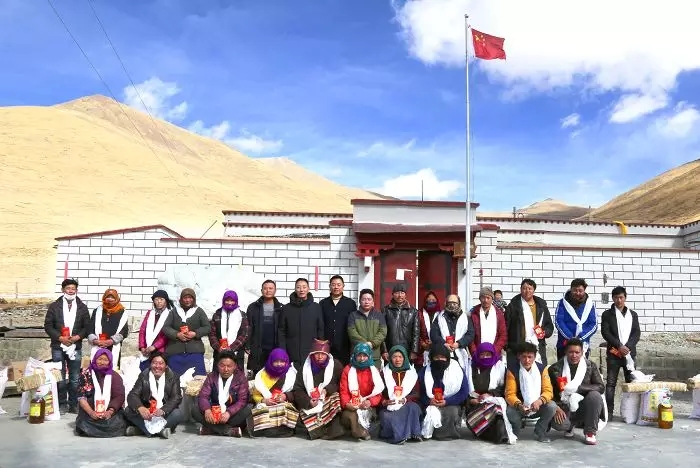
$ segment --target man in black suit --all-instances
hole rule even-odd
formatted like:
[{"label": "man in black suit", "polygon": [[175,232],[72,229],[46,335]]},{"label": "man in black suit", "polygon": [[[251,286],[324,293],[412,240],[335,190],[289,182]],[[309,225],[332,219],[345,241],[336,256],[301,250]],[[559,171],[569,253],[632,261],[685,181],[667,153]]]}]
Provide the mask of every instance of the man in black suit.
[{"label": "man in black suit", "polygon": [[634,360],[636,356],[636,347],[641,335],[637,313],[625,306],[627,296],[626,289],[621,286],[617,286],[612,291],[613,306],[602,314],[601,323],[601,333],[607,345],[606,361],[607,371],[606,388],[605,393],[608,409],[609,421],[613,413],[615,390],[620,369],[623,369],[625,382],[629,383],[631,379],[631,371],[626,367],[628,354]]},{"label": "man in black suit", "polygon": [[532,279],[522,279],[519,295],[514,296],[506,308],[505,315],[507,331],[507,356],[509,365],[514,365],[517,360],[518,347],[523,342],[532,342],[538,349],[536,360],[547,366],[546,339],[552,336],[554,329],[554,325],[546,302],[540,297],[534,295],[537,285]]},{"label": "man in black suit", "polygon": [[340,275],[335,275],[330,278],[330,282],[329,286],[330,292],[329,296],[321,300],[319,304],[322,311],[325,330],[325,338],[330,341],[331,353],[333,357],[344,365],[349,363],[351,352],[350,342],[347,331],[348,325],[348,318],[352,312],[358,310],[357,303],[353,300],[344,295],[344,278]]}]

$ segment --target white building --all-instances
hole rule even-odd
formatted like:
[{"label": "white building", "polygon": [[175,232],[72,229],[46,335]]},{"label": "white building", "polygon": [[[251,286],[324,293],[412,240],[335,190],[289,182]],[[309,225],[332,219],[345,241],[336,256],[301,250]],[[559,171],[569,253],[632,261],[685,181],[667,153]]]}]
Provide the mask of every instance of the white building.
[{"label": "white building", "polygon": [[[387,303],[394,283],[406,282],[409,296],[421,304],[426,291],[433,290],[442,302],[454,290],[464,299],[467,281],[464,272],[465,202],[450,202],[386,200],[353,200],[353,214],[224,211],[225,238],[219,239],[187,239],[163,225],[156,225],[58,237],[56,288],[66,276],[79,279],[81,297],[94,307],[107,287],[117,288],[128,311],[146,311],[161,274],[171,265],[224,265],[251,270],[276,281],[282,302],[293,290],[296,278],[307,277],[316,300],[326,296],[329,278],[336,273],[345,277],[347,295],[357,300],[358,291],[368,287],[376,291],[378,304]],[[553,308],[573,278],[582,277],[589,283],[588,292],[598,301],[600,309],[608,306],[603,295],[619,284],[627,287],[630,305],[639,313],[643,331],[700,331],[700,221],[685,225],[633,224],[626,226],[611,223],[521,218],[476,217],[477,204],[472,204],[473,298],[482,284],[502,290],[507,299],[517,294],[522,278],[532,278],[538,285],[536,293],[546,299]]]}]

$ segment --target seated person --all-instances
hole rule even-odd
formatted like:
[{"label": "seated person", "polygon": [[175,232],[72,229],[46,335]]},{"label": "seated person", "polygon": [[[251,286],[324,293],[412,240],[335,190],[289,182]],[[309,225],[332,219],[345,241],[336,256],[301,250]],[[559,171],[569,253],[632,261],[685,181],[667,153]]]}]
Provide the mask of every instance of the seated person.
[{"label": "seated person", "polygon": [[340,382],[340,396],[342,409],[341,422],[343,426],[350,430],[352,437],[361,440],[370,440],[369,428],[372,421],[376,420],[376,408],[380,405],[384,388],[384,384],[380,374],[375,366],[372,349],[368,343],[358,343],[355,347],[349,364],[344,368]]},{"label": "seated person", "polygon": [[252,397],[255,405],[252,411],[252,416],[247,425],[250,436],[285,437],[292,436],[299,414],[294,404],[294,396],[293,389],[297,374],[296,370],[291,364],[288,354],[284,349],[276,348],[271,351],[263,369],[258,372],[255,377]]},{"label": "seated person", "polygon": [[217,435],[237,437],[242,437],[242,429],[246,424],[246,420],[250,416],[252,405],[248,405],[249,393],[248,383],[245,373],[237,367],[235,354],[228,351],[221,352],[215,370],[208,374],[202,385],[198,398],[198,404],[192,408],[192,418],[200,424],[199,435]]},{"label": "seated person", "polygon": [[[501,355],[492,343],[482,342],[477,347],[472,359],[471,373],[472,373],[473,390],[470,394],[467,407],[467,424],[477,438],[495,443],[515,443],[516,439],[509,423],[505,416],[507,405],[503,397],[505,384],[505,366],[501,359]],[[485,411],[496,413],[487,420]]]},{"label": "seated person", "polygon": [[89,367],[81,372],[78,383],[78,403],[79,407],[75,430],[76,434],[81,436],[105,438],[123,436],[127,425],[123,415],[122,409],[125,399],[125,391],[122,379],[119,374],[113,371],[113,360],[112,353],[106,348],[101,348],[96,351]]},{"label": "seated person", "polygon": [[389,350],[389,361],[383,370],[385,388],[381,404],[380,418],[381,428],[380,437],[386,439],[393,444],[404,444],[408,439],[422,441],[421,432],[421,407],[417,404],[419,393],[418,374],[410,362],[407,350],[402,345],[396,345]]},{"label": "seated person", "polygon": [[539,418],[534,429],[535,439],[540,442],[547,443],[551,442],[547,434],[550,423],[558,407],[552,400],[553,396],[551,382],[549,378],[548,371],[541,363],[535,361],[538,351],[537,346],[529,342],[519,344],[517,356],[518,361],[508,368],[506,375],[505,398],[508,405],[507,410],[507,417],[517,437],[524,424],[523,418]]},{"label": "seated person", "polygon": [[445,344],[437,341],[433,341],[430,353],[430,363],[419,374],[421,401],[424,408],[426,421],[424,421],[422,434],[423,438],[433,438],[437,440],[449,440],[461,438],[457,428],[461,425],[462,410],[469,393],[469,381],[460,363]]},{"label": "seated person", "polygon": [[601,424],[606,424],[608,414],[605,405],[605,386],[597,366],[591,361],[583,357],[584,342],[577,338],[573,338],[567,341],[565,349],[566,356],[549,367],[549,377],[553,388],[554,400],[558,406],[555,413],[552,428],[556,430],[565,432],[565,437],[573,437],[574,427],[582,425],[586,445],[593,445],[597,443],[596,436]]},{"label": "seated person", "polygon": [[339,393],[339,383],[343,368],[342,364],[331,355],[329,341],[314,339],[310,352],[302,367],[302,371],[297,374],[294,390],[294,400],[300,411],[300,419],[311,440],[317,439],[332,440],[345,434],[340,421],[341,410]]},{"label": "seated person", "polygon": [[166,439],[174,432],[177,425],[183,421],[184,415],[179,407],[182,401],[182,395],[179,377],[168,368],[166,358],[159,350],[150,354],[150,368],[141,373],[127,397],[127,406],[125,410],[125,417],[131,425],[126,428],[126,436],[145,434],[148,438],[156,434]]}]

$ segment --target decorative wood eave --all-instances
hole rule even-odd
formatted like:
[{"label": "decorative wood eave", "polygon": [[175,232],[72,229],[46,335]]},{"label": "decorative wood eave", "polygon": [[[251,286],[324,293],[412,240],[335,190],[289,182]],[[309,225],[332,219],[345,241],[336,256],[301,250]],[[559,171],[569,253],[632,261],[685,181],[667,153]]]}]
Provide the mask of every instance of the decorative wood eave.
[{"label": "decorative wood eave", "polygon": [[373,244],[357,243],[355,255],[358,257],[377,257],[380,255],[380,251],[385,250],[391,250],[396,246],[393,244]]}]

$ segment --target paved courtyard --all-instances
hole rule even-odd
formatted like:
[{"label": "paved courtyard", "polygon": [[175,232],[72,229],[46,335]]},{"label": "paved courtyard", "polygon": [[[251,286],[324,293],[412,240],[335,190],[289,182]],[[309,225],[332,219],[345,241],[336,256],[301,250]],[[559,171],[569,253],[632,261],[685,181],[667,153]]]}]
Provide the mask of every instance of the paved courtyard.
[{"label": "paved courtyard", "polygon": [[[56,466],[59,459],[78,468],[141,467],[173,467],[227,466],[248,467],[364,467],[375,466],[390,467],[435,466],[439,464],[501,467],[510,466],[605,467],[694,466],[700,456],[700,420],[689,420],[686,415],[676,414],[675,429],[669,430],[625,424],[616,420],[600,433],[598,446],[592,447],[583,445],[579,431],[574,440],[566,440],[555,432],[552,444],[546,445],[532,441],[528,429],[515,446],[497,446],[474,440],[466,430],[463,440],[444,442],[432,441],[395,446],[379,441],[356,442],[352,440],[328,441],[310,441],[300,438],[276,439],[237,439],[197,436],[194,425],[182,427],[168,440],[142,438],[88,439],[75,437],[72,431],[74,417],[65,417],[60,421],[33,426],[17,416],[20,398],[7,396],[0,403],[9,414],[0,416],[0,468]],[[680,408],[688,407],[679,400]]]}]

